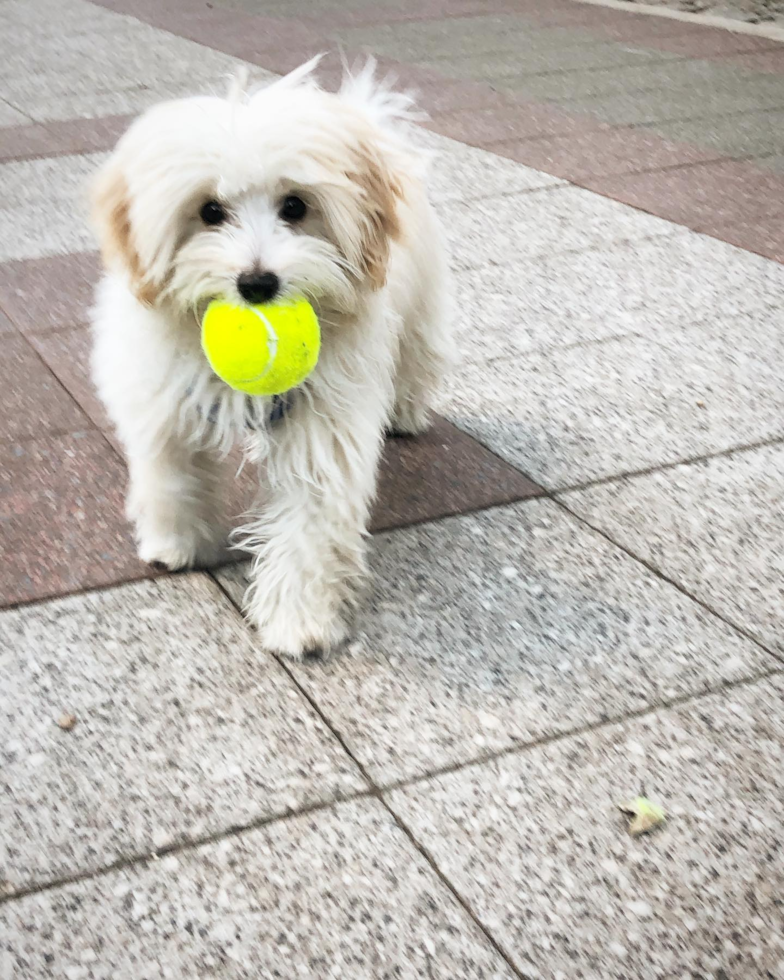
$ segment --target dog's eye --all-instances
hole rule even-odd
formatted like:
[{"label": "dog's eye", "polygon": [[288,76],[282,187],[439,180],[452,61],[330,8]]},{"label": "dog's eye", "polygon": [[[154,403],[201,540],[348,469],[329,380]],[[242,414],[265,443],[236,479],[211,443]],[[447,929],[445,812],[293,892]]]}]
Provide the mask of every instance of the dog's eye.
[{"label": "dog's eye", "polygon": [[201,220],[208,225],[217,225],[223,223],[227,217],[226,209],[217,201],[211,200],[205,203],[201,208],[200,213]]},{"label": "dog's eye", "polygon": [[280,211],[280,217],[284,220],[293,223],[301,221],[305,216],[307,212],[307,206],[302,199],[294,195],[289,195],[283,200]]}]

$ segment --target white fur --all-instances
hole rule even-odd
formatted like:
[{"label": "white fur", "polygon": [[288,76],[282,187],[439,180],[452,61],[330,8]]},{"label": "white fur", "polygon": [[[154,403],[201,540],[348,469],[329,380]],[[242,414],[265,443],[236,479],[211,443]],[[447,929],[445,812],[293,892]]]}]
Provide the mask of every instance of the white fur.
[{"label": "white fur", "polygon": [[[365,536],[385,427],[412,434],[426,429],[429,398],[446,361],[446,264],[441,232],[422,187],[423,162],[404,135],[411,101],[374,81],[371,67],[348,79],[338,96],[323,92],[314,83],[310,65],[248,96],[237,92],[229,99],[200,97],[162,104],[141,117],[123,138],[99,179],[95,214],[109,268],[99,288],[94,315],[94,380],[126,450],[130,474],[128,513],[135,525],[140,557],[177,569],[214,561],[224,543],[217,521],[216,455],[240,439],[251,457],[264,465],[268,492],[263,507],[238,536],[254,556],[246,609],[266,648],[297,657],[310,650],[331,648],[343,639],[365,570]],[[200,317],[215,296],[237,301],[236,277],[255,268],[276,273],[286,294],[303,293],[312,301],[322,325],[322,352],[316,370],[296,396],[291,412],[274,426],[267,426],[268,399],[253,399],[256,429],[246,428],[247,397],[229,389],[212,372],[200,348]],[[380,175],[396,188],[390,236],[385,285],[368,270],[368,242],[384,202],[374,197],[373,181]],[[299,193],[311,207],[302,226],[288,226],[277,214],[282,196]],[[206,227],[198,216],[203,202],[215,197],[228,205],[232,219],[222,226]]]}]

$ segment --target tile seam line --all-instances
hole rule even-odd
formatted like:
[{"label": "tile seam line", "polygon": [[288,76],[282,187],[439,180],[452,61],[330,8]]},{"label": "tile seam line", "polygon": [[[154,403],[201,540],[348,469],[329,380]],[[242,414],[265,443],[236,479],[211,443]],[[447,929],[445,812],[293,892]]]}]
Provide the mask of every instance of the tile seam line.
[{"label": "tile seam line", "polygon": [[709,614],[717,619],[732,631],[744,638],[778,663],[784,665],[784,652],[777,652],[746,629],[715,608],[708,602],[695,595],[656,565],[635,552],[634,550],[615,539],[612,534],[593,524],[590,520],[573,510],[554,494],[548,493],[547,498],[563,511],[594,532],[642,566],[657,578],[674,588]]},{"label": "tile seam line", "polygon": [[[762,670],[750,676],[706,687],[699,691],[645,706],[630,712],[509,746],[381,785],[364,773],[364,766],[356,760],[350,750],[344,749],[367,781],[367,788],[309,804],[295,810],[280,811],[240,825],[233,825],[201,837],[176,841],[152,851],[137,852],[104,866],[33,884],[0,897],[0,908],[34,895],[105,877],[116,871],[145,868],[164,857],[189,853],[198,849],[310,814],[332,809],[357,800],[376,799],[386,808],[409,837],[410,833],[385,798],[389,794],[435,781],[449,775],[538,749],[635,721],[662,712],[674,711],[731,691],[753,686],[774,678],[784,676],[784,666]],[[237,605],[228,597],[236,611]],[[439,870],[438,878],[445,880]],[[338,741],[342,743],[342,738],[336,734]]]},{"label": "tile seam line", "polygon": [[340,804],[373,797],[375,793],[369,784],[367,788],[324,800],[316,801],[295,810],[283,810],[240,824],[233,825],[206,835],[175,841],[162,847],[143,852],[139,851],[118,859],[110,864],[32,884],[8,894],[0,894],[0,907],[39,894],[87,881],[97,880],[120,870],[143,868],[169,855],[185,854],[203,847],[259,830],[294,818],[330,809]]},{"label": "tile seam line", "polygon": [[435,768],[426,772],[395,780],[382,786],[380,791],[385,795],[435,781],[447,776],[513,756],[525,754],[618,726],[626,725],[657,714],[677,711],[685,707],[696,706],[709,699],[735,690],[751,687],[777,677],[784,677],[784,665],[760,670],[748,676],[724,683],[709,685],[700,690],[669,699],[646,705],[619,715],[604,718],[573,728],[525,741],[519,741],[504,748],[478,755],[469,759]]},{"label": "tile seam line", "polygon": [[[301,697],[331,734],[346,755],[353,763],[371,790],[370,794],[390,815],[400,830],[409,840],[441,884],[451,895],[487,942],[520,980],[525,980],[524,976],[516,967],[511,957],[450,880],[446,877],[427,851],[420,845],[411,831],[387,802],[381,789],[366,767],[348,745],[346,740],[314,697],[305,689],[284,657],[276,654],[267,654],[279,664]],[[248,629],[247,623],[240,607],[216,576],[211,576],[218,588],[222,592],[233,609],[235,614]]]},{"label": "tile seam line", "polygon": [[[780,653],[768,647],[763,641],[718,611],[706,601],[693,594],[657,566],[644,559],[631,549],[618,541],[607,532],[594,525],[587,519],[571,509],[558,495],[567,492],[546,486],[535,480],[513,463],[499,456],[501,460],[514,468],[544,492],[520,500],[491,505],[476,512],[481,512],[516,506],[537,500],[548,500],[642,566],[655,577],[671,586],[710,615],[722,622],[727,627],[755,645],[763,652],[778,662],[784,663],[784,652]],[[725,451],[725,454],[757,448],[757,446],[739,447]],[[429,523],[437,524],[441,521],[463,516],[463,514],[440,517]],[[479,439],[476,440],[495,455],[499,455]],[[782,441],[782,437],[777,437],[772,444]],[[682,464],[678,463],[670,464],[669,468]],[[699,458],[686,462],[700,462]],[[613,479],[623,479],[623,474]]]},{"label": "tile seam line", "polygon": [[[566,495],[627,480],[632,480],[675,469],[681,466],[688,466],[734,456],[764,448],[784,444],[784,435],[780,435],[750,443],[744,443],[711,453],[684,458],[679,460],[636,470],[625,471],[612,475],[569,485],[549,491],[548,495],[555,496]],[[512,465],[507,459],[507,465]]]}]

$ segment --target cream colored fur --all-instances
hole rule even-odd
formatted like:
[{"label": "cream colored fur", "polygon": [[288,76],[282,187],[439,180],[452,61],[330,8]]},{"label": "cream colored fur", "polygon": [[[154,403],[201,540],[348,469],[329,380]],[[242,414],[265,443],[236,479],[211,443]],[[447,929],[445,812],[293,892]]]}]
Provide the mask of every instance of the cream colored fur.
[{"label": "cream colored fur", "polygon": [[[200,97],[162,104],[139,118],[124,137],[96,181],[94,217],[107,267],[94,310],[93,377],[126,451],[130,475],[127,511],[135,525],[140,557],[176,569],[213,562],[225,544],[218,517],[216,456],[239,440],[266,475],[265,503],[238,536],[254,557],[246,610],[265,648],[300,658],[307,651],[332,648],[344,639],[365,570],[365,537],[385,428],[416,434],[426,429],[429,400],[446,358],[446,262],[441,231],[423,187],[424,162],[405,137],[410,100],[374,82],[371,67],[348,79],[339,95],[325,93],[314,83],[311,64],[258,91],[229,98]],[[285,294],[304,293],[312,301],[322,325],[322,353],[315,372],[296,395],[291,413],[270,428],[267,399],[253,398],[254,431],[246,428],[247,398],[227,387],[212,372],[200,348],[200,317],[211,298],[238,300],[236,277],[252,269],[275,272]],[[296,192],[309,206],[303,224],[291,227],[278,215],[282,198]],[[224,203],[231,218],[217,228],[203,224],[199,209],[210,198]]]}]

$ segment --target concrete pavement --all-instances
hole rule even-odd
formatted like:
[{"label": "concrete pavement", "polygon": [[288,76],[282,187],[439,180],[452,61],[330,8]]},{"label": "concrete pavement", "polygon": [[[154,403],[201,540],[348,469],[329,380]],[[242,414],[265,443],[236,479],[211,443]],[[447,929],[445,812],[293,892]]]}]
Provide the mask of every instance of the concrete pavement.
[{"label": "concrete pavement", "polygon": [[[0,682],[0,976],[3,980],[234,977],[538,977],[545,978],[784,977],[782,823],[784,758],[782,304],[782,47],[769,39],[561,0],[443,0],[336,3],[1,0],[0,221],[0,409],[2,416]],[[339,41],[352,53],[372,49],[419,89],[433,120],[418,138],[439,152],[432,191],[452,241],[461,361],[445,385],[433,434],[388,445],[372,539],[373,586],[348,649],[328,662],[293,665],[260,652],[238,611],[244,566],[156,578],[137,561],[122,513],[123,461],[87,378],[85,312],[97,266],[83,215],[83,184],[132,114],[163,96],[211,85],[242,62],[263,78]],[[616,804],[642,791],[666,808],[669,820],[652,835],[632,840]],[[247,481],[233,490],[227,510],[238,514],[252,489]]]}]

